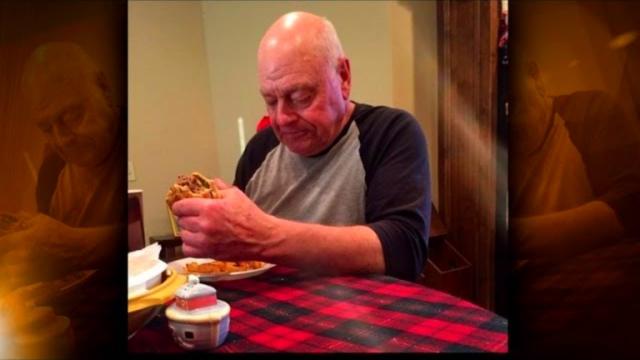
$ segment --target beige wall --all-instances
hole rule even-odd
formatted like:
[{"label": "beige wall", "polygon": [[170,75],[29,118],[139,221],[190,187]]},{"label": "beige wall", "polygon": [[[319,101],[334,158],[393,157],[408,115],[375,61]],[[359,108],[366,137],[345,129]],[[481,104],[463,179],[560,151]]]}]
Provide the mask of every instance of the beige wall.
[{"label": "beige wall", "polygon": [[520,26],[537,30],[525,34],[527,57],[534,59],[539,64],[546,82],[547,87],[551,95],[560,95],[582,90],[603,90],[615,95],[619,89],[626,54],[624,50],[611,49],[608,44],[614,37],[606,26],[590,14],[581,6],[579,1],[565,1],[556,3],[527,3],[525,9],[546,15],[528,18]]},{"label": "beige wall", "polygon": [[[526,3],[519,7],[520,11],[542,14],[524,19],[518,23],[518,27],[536,29],[536,32],[525,32],[522,42],[528,44],[522,51],[526,58],[535,60],[540,66],[547,90],[552,95],[568,94],[576,91],[595,90],[602,90],[617,98],[627,115],[632,117],[636,116],[633,98],[620,87],[624,84],[624,67],[629,55],[626,48],[611,48],[609,43],[621,34],[612,32],[586,5],[579,1],[565,1],[557,3],[537,2]],[[555,41],[548,41],[551,37]]]},{"label": "beige wall", "polygon": [[[400,107],[415,114],[428,137],[434,197],[437,201],[437,121],[437,60],[435,3],[389,1],[293,2],[231,2],[227,1],[183,2],[130,2],[129,26],[130,138],[130,158],[134,163],[138,180],[130,183],[130,188],[145,189],[145,213],[149,234],[169,233],[168,219],[162,204],[164,193],[177,174],[196,168],[231,182],[241,153],[237,119],[243,117],[246,142],[255,132],[256,123],[266,112],[258,91],[256,52],[260,38],[269,25],[279,16],[293,10],[309,11],[327,17],[334,23],[351,63],[353,80],[352,99],[372,104]],[[185,148],[194,150],[183,160],[175,152]],[[180,129],[186,123],[190,128]]]},{"label": "beige wall", "polygon": [[244,117],[247,141],[255,132],[256,123],[265,113],[264,103],[258,92],[256,51],[261,37],[271,23],[282,14],[296,10],[310,11],[329,18],[334,24],[343,44],[344,49],[351,61],[353,83],[352,98],[357,101],[389,105],[393,104],[392,90],[389,2],[360,2],[346,1],[337,3],[331,2],[274,2],[254,1],[240,2],[213,1],[203,3],[206,42],[209,58],[210,80],[212,87],[212,101],[217,132],[220,176],[229,181],[233,181],[235,166],[240,155],[237,117]]},{"label": "beige wall", "polygon": [[438,209],[439,205],[439,188],[438,149],[438,69],[437,16],[436,1],[409,1],[405,5],[411,9],[413,34],[413,51],[414,61],[413,65],[414,91],[416,101],[415,114],[422,126],[428,142],[432,184],[432,194],[433,202]]},{"label": "beige wall", "polygon": [[275,19],[286,12],[297,10],[308,11],[327,17],[333,22],[340,37],[345,51],[350,58],[353,76],[353,100],[374,104],[394,106],[408,110],[417,116],[428,138],[433,184],[434,201],[437,205],[437,85],[436,6],[434,2],[362,1],[320,2],[238,2],[216,1],[203,3],[203,13],[212,89],[212,101],[217,132],[220,176],[229,181],[233,180],[235,166],[240,155],[240,145],[237,118],[243,117],[247,141],[255,132],[255,125],[265,112],[263,102],[258,93],[256,50],[262,34]]},{"label": "beige wall", "polygon": [[412,20],[412,12],[410,7],[400,5],[398,2],[392,2],[389,7],[389,28],[391,37],[390,39],[392,84],[392,99],[394,105],[415,114],[415,95],[413,90],[415,84],[414,71],[414,52]]},{"label": "beige wall", "polygon": [[212,115],[210,90],[204,41],[201,6],[199,2],[181,1],[172,2],[168,1],[150,2],[129,2],[129,62],[128,66],[129,88],[129,160],[133,162],[137,181],[129,182],[129,188],[144,189],[144,213],[147,236],[171,233],[169,220],[164,201],[165,193],[179,174],[197,170],[207,174],[217,174],[218,170],[215,130]]}]

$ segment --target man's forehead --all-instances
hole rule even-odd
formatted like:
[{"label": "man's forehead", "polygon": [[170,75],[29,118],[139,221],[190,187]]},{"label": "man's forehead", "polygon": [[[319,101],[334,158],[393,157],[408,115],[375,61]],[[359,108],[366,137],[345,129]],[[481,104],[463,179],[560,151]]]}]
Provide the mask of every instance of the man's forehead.
[{"label": "man's forehead", "polygon": [[261,71],[268,71],[276,68],[294,66],[301,62],[307,62],[313,60],[308,49],[298,47],[285,46],[281,47],[264,49],[259,53],[258,62],[258,66]]},{"label": "man's forehead", "polygon": [[73,73],[69,74],[65,72],[56,71],[56,69],[37,69],[32,72],[30,80],[28,84],[24,89],[26,96],[38,98],[55,96],[64,93],[74,93],[79,92],[81,93],[91,91],[88,86],[90,82],[86,74],[78,73]]},{"label": "man's forehead", "polygon": [[316,62],[320,60],[319,58],[322,53],[318,47],[318,43],[309,39],[303,40],[304,36],[299,34],[292,37],[281,37],[277,36],[266,38],[261,44],[258,54],[258,66],[261,70],[268,69],[272,67],[289,66],[293,66],[299,64],[303,64],[307,66],[312,62]]},{"label": "man's forehead", "polygon": [[261,95],[270,95],[273,93],[279,93],[286,94],[291,93],[297,91],[312,90],[318,83],[312,81],[306,80],[296,81],[294,80],[290,82],[282,82],[280,83],[267,81],[262,84],[260,88]]},{"label": "man's forehead", "polygon": [[84,98],[74,97],[53,97],[44,99],[37,104],[34,110],[34,120],[37,122],[42,122],[49,121],[53,119],[69,109],[74,108],[82,104]]},{"label": "man's forehead", "polygon": [[295,79],[299,82],[304,82],[317,76],[319,64],[313,57],[300,53],[293,53],[287,56],[282,55],[270,58],[266,58],[259,62],[259,77],[261,82],[277,81],[283,79]]},{"label": "man's forehead", "polygon": [[261,87],[271,87],[275,83],[281,86],[287,85],[292,86],[298,84],[313,83],[318,75],[318,67],[316,63],[310,59],[300,56],[295,56],[288,58],[282,58],[269,60],[261,63],[258,73]]},{"label": "man's forehead", "polygon": [[56,116],[64,110],[82,103],[91,96],[92,88],[81,83],[67,83],[43,83],[41,87],[34,89],[31,98],[31,105],[34,115],[36,121],[43,121],[49,118]]}]

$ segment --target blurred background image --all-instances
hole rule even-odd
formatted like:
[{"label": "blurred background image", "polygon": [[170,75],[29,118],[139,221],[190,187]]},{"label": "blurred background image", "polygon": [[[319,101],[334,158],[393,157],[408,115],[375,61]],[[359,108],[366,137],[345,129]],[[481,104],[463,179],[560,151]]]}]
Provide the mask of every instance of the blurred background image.
[{"label": "blurred background image", "polygon": [[513,258],[513,349],[534,358],[542,353],[567,352],[597,356],[630,357],[640,313],[639,303],[634,296],[639,291],[640,259],[640,233],[637,213],[640,206],[640,47],[639,41],[640,7],[637,3],[622,1],[513,2],[510,10],[513,21],[511,28],[509,173],[510,241]]},{"label": "blurred background image", "polygon": [[125,193],[124,171],[126,108],[126,64],[125,60],[126,4],[122,2],[40,2],[4,1],[0,4],[0,161],[4,175],[0,181],[0,271],[3,275],[0,291],[0,358],[83,356],[114,344],[119,335],[124,336],[122,321],[112,313],[124,311],[124,301],[118,290],[123,289],[124,267],[119,265],[126,245],[124,237]]}]

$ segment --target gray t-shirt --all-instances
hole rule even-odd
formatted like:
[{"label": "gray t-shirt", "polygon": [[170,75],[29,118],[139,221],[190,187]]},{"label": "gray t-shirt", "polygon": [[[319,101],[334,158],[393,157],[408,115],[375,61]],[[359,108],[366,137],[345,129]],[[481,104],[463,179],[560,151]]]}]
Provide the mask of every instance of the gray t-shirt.
[{"label": "gray t-shirt", "polygon": [[238,164],[234,184],[244,191],[262,210],[275,216],[291,220],[337,226],[364,225],[371,227],[381,241],[388,275],[413,280],[422,272],[427,253],[428,227],[430,223],[430,182],[426,141],[417,121],[407,112],[387,107],[357,104],[353,114],[334,143],[320,154],[310,157],[298,156],[280,143],[271,127],[261,131],[251,139]]}]

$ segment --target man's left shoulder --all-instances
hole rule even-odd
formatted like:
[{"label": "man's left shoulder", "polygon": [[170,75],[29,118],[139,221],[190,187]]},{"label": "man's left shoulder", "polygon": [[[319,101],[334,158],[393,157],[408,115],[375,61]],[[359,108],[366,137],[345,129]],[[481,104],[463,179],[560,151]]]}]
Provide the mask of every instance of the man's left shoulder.
[{"label": "man's left shoulder", "polygon": [[415,117],[408,111],[398,108],[382,105],[373,106],[366,104],[357,104],[355,120],[368,121],[373,120],[383,122],[392,122],[400,121],[409,122],[416,121]]},{"label": "man's left shoulder", "polygon": [[360,104],[359,111],[355,117],[355,121],[360,130],[363,135],[370,134],[381,134],[391,135],[398,132],[402,133],[406,132],[413,133],[421,129],[415,117],[409,112],[405,110],[384,105],[374,106],[364,104]]}]

